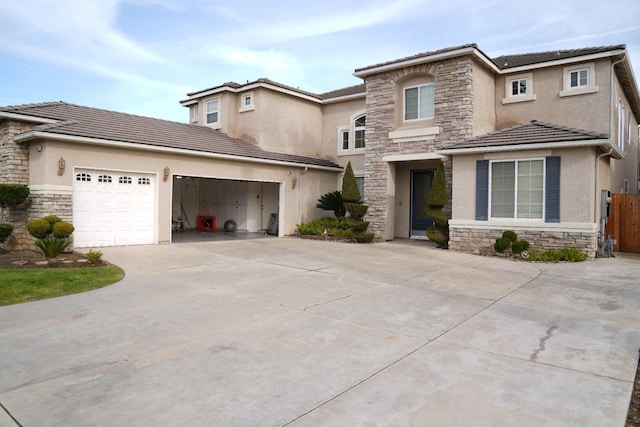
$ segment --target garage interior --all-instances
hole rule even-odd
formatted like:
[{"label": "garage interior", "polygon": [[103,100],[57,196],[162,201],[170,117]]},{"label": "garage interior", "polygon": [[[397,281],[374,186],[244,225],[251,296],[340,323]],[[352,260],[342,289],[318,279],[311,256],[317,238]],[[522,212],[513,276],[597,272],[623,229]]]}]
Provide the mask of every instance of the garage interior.
[{"label": "garage interior", "polygon": [[172,210],[172,243],[191,241],[201,241],[258,238],[278,235],[279,193],[280,183],[235,180],[177,175],[173,179]]}]

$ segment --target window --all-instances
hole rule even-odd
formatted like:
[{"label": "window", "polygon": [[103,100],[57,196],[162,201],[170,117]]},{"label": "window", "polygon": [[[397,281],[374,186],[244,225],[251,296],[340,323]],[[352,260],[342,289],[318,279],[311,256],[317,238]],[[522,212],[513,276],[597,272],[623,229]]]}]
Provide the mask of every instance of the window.
[{"label": "window", "polygon": [[580,69],[582,70],[570,71],[570,88],[587,87],[589,84],[589,69]]},{"label": "window", "polygon": [[355,176],[359,192],[360,192],[361,198],[361,202],[364,198],[364,176],[360,175],[357,175]]},{"label": "window", "polygon": [[123,176],[124,177],[119,177],[119,183],[122,184],[132,184],[132,179],[131,177]]},{"label": "window", "polygon": [[206,124],[217,124],[219,121],[219,99],[215,99],[207,102],[206,105]]},{"label": "window", "polygon": [[91,182],[91,175],[86,173],[80,173],[76,175],[76,181],[89,182]]},{"label": "window", "polygon": [[254,100],[252,91],[248,93],[246,93],[241,96],[240,107],[239,111],[241,112],[254,110],[255,109],[254,104]]},{"label": "window", "polygon": [[337,139],[338,137],[338,155],[350,155],[364,152],[365,148],[366,116],[361,113],[352,116],[350,120],[350,126],[343,126],[338,128]]},{"label": "window", "polygon": [[365,126],[366,118],[364,115],[357,118],[354,123],[354,135],[355,149],[361,149],[365,148]]},{"label": "window", "polygon": [[142,178],[138,178],[138,185],[150,185],[151,183],[150,178],[144,177],[140,177]]},{"label": "window", "polygon": [[595,63],[589,63],[565,67],[563,70],[563,89],[560,93],[561,97],[585,94],[598,92],[599,87],[595,85]]},{"label": "window", "polygon": [[526,73],[522,74],[509,76],[505,79],[505,98],[502,99],[502,104],[515,103],[529,101],[533,101],[537,98],[533,93],[533,73]]},{"label": "window", "polygon": [[527,93],[528,81],[526,78],[524,79],[511,80],[511,96],[526,95]]},{"label": "window", "polygon": [[98,180],[99,183],[111,183],[112,181],[112,177],[108,175],[99,175]]},{"label": "window", "polygon": [[404,121],[434,119],[434,84],[426,84],[418,86],[406,88],[404,92]]},{"label": "window", "polygon": [[342,150],[348,150],[349,148],[349,130],[348,128],[340,131],[342,144]]},{"label": "window", "polygon": [[491,167],[490,190],[490,214],[492,218],[510,218],[543,219],[544,195],[544,160],[538,160],[525,160],[498,162],[492,162]]}]

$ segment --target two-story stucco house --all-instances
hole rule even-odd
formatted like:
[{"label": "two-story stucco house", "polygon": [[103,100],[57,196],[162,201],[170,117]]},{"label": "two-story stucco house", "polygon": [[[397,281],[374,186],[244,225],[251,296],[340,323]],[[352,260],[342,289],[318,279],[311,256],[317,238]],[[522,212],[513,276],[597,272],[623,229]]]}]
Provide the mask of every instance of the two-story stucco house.
[{"label": "two-story stucco house", "polygon": [[28,183],[32,190],[31,204],[22,215],[29,218],[53,211],[75,222],[77,247],[170,242],[176,217],[189,228],[198,228],[202,218],[218,220],[208,228],[220,228],[228,218],[237,222],[239,230],[263,231],[276,213],[279,235],[293,234],[296,224],[327,213],[314,208],[319,195],[340,188],[342,168],[350,161],[369,207],[367,218],[379,239],[422,238],[430,223],[424,209],[436,167],[444,161],[450,193],[450,248],[467,251],[486,250],[504,229],[513,229],[539,247],[579,246],[591,256],[595,253],[600,222],[600,190],[637,193],[638,189],[638,122],[640,118],[640,95],[624,45],[490,58],[473,44],[416,55],[357,69],[354,74],[364,83],[318,95],[265,79],[240,84],[231,82],[188,94],[181,104],[189,109],[189,125],[60,103],[0,107],[2,154],[0,169],[4,181]]}]

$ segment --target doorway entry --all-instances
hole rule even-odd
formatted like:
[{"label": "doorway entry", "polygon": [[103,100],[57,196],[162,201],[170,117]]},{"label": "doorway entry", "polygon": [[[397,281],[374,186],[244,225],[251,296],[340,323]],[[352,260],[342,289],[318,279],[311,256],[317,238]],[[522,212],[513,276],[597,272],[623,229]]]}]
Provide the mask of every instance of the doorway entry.
[{"label": "doorway entry", "polygon": [[433,180],[435,174],[435,170],[411,170],[411,233],[410,237],[421,238],[426,238],[425,232],[427,228],[431,227],[434,223],[427,216],[427,201],[429,193]]}]

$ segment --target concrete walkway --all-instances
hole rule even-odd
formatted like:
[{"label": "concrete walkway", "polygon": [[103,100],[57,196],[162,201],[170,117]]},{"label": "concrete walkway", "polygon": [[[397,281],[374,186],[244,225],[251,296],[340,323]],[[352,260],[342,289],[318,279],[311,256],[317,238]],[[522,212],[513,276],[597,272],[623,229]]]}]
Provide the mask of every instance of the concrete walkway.
[{"label": "concrete walkway", "polygon": [[104,258],[126,269],[126,278],[118,284],[87,293],[0,308],[0,426],[448,426],[624,426],[640,345],[640,257],[629,255],[574,264],[536,264],[436,250],[414,241],[358,245],[285,238],[103,249]]}]

